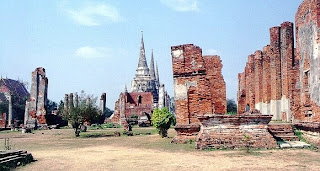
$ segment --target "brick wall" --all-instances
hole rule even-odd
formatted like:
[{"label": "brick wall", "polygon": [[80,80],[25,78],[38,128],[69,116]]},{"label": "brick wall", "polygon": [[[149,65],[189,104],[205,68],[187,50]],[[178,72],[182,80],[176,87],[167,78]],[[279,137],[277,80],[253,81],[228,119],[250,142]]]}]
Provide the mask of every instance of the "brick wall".
[{"label": "brick wall", "polygon": [[[296,50],[294,47],[294,27],[292,22],[285,22],[278,26],[270,28],[270,45],[264,46],[261,59],[259,50],[255,54],[255,64],[252,68],[252,60],[250,55],[243,73],[239,74],[238,102],[239,112],[245,111],[245,105],[249,104],[251,109],[253,100],[256,108],[260,110],[265,114],[272,114],[274,119],[286,121],[298,122],[302,121],[307,122],[313,122],[320,121],[320,40],[320,0],[304,0],[299,7],[295,17],[296,39]],[[250,77],[253,70],[255,74],[255,78]],[[252,82],[255,86],[255,90],[252,93]],[[244,81],[241,74],[245,75],[245,81]],[[260,91],[262,81],[262,92]],[[251,94],[255,94],[254,98]],[[246,100],[243,100],[244,95]]]},{"label": "brick wall", "polygon": [[319,91],[320,87],[320,58],[319,60],[320,52],[320,40],[319,42],[320,34],[320,0],[305,0],[299,7],[295,17],[296,35],[296,56],[300,64],[297,85],[300,94],[299,98],[295,96],[295,105],[298,106],[297,113],[295,113],[295,119],[298,121],[320,121],[320,95]]},{"label": "brick wall", "polygon": [[175,111],[177,122],[176,130],[178,135],[174,138],[173,142],[182,142],[189,139],[195,139],[195,136],[199,130],[200,124],[198,117],[207,114],[219,113],[224,114],[226,113],[226,86],[221,72],[222,64],[219,56],[202,56],[202,49],[199,47],[192,44],[184,44],[186,45],[172,46],[171,49],[173,70],[175,106]]},{"label": "brick wall", "polygon": [[130,93],[126,92],[124,92],[119,95],[119,99],[115,102],[115,108],[112,119],[110,120],[114,123],[117,123],[123,126],[126,126],[127,122],[125,121],[132,116],[135,115],[139,117],[143,116],[147,114],[151,117],[154,109],[153,104],[153,96],[152,92],[134,92]]},{"label": "brick wall", "polygon": [[210,83],[210,87],[212,98],[214,105],[216,114],[224,114],[227,112],[226,95],[226,84],[223,78],[222,71],[222,66],[223,68],[222,62],[220,58],[221,57],[216,55],[214,56],[203,56],[203,57],[205,64],[207,76],[205,77],[208,78]]}]

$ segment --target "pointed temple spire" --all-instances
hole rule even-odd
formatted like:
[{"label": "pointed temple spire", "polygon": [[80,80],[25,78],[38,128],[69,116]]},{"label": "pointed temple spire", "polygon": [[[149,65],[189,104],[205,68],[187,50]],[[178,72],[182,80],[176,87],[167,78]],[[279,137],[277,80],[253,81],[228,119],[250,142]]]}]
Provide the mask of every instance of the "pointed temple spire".
[{"label": "pointed temple spire", "polygon": [[127,85],[125,84],[124,92],[127,93],[128,92],[127,89]]},{"label": "pointed temple spire", "polygon": [[141,31],[141,39],[140,50],[139,63],[138,61],[137,75],[148,75],[149,73],[149,67],[148,69],[145,53],[144,43],[143,36],[143,31]]},{"label": "pointed temple spire", "polygon": [[154,64],[153,49],[152,50],[151,54],[150,67],[150,72],[151,80],[156,80],[156,78]]},{"label": "pointed temple spire", "polygon": [[159,77],[158,68],[158,64],[156,63],[155,77],[156,80],[159,84]]}]

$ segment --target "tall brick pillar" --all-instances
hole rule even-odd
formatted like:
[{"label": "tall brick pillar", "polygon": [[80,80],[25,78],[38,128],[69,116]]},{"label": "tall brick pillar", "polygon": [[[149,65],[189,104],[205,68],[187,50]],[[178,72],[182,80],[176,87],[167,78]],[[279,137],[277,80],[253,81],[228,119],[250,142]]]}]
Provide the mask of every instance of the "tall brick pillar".
[{"label": "tall brick pillar", "polygon": [[290,77],[290,70],[292,69],[294,60],[294,46],[293,27],[293,23],[289,22],[285,22],[281,24],[281,35],[280,42],[281,64],[281,84],[282,82],[281,88],[282,92],[281,103],[281,119],[284,121],[291,121],[290,102],[289,95],[292,93],[289,91],[294,75]]},{"label": "tall brick pillar", "polygon": [[262,108],[262,104],[263,84],[263,66],[262,51],[259,50],[254,53],[254,68],[255,68],[254,72],[255,82],[255,108],[259,110],[263,109]]},{"label": "tall brick pillar", "polygon": [[237,100],[238,104],[237,107],[237,113],[240,114],[241,114],[245,112],[246,100],[246,81],[245,72],[241,73],[239,73],[238,76],[238,87]]},{"label": "tall brick pillar", "polygon": [[295,114],[295,121],[314,122],[319,122],[320,120],[320,79],[320,0],[304,0],[299,7],[297,12],[295,16],[296,36],[296,47],[297,57],[299,61],[300,66],[299,67],[300,72],[299,74],[300,80],[298,80],[297,84],[300,91],[300,98],[295,100],[298,102],[300,101],[300,112]]},{"label": "tall brick pillar", "polygon": [[272,115],[273,113],[273,119],[276,120],[280,120],[281,118],[280,114],[281,102],[278,100],[281,100],[281,91],[282,93],[281,86],[281,66],[280,45],[280,27],[274,27],[270,28],[270,42],[271,54],[270,58],[271,62],[271,96],[270,111]]},{"label": "tall brick pillar", "polygon": [[271,114],[270,111],[271,92],[271,69],[270,60],[271,50],[270,45],[268,45],[263,48],[263,59],[262,63],[263,67],[263,76],[262,80],[263,84],[262,89],[262,96],[263,106],[261,112],[264,114]]},{"label": "tall brick pillar", "polygon": [[248,98],[247,102],[249,105],[250,109],[254,109],[255,107],[255,72],[254,55],[252,54],[248,56],[248,74],[247,72],[248,80],[248,93],[247,98]]},{"label": "tall brick pillar", "polygon": [[200,129],[200,123],[196,116],[202,116],[206,114],[213,114],[215,111],[210,88],[210,82],[208,78],[206,78],[206,70],[204,60],[202,56],[202,50],[200,47],[189,44],[184,45],[172,46],[171,49],[173,70],[174,88],[175,108],[176,118],[177,124],[175,128],[177,132],[177,136],[172,141],[178,143],[188,141],[191,139],[195,140],[196,136]]},{"label": "tall brick pillar", "polygon": [[29,119],[26,121],[27,127],[35,128],[38,126],[46,126],[47,124],[45,116],[46,116],[47,97],[48,85],[48,78],[46,77],[46,73],[44,68],[40,67],[35,69],[36,70],[32,72],[32,82],[31,86],[30,97],[27,101],[28,101],[28,106],[25,108],[27,108],[29,113],[29,117],[24,117]]},{"label": "tall brick pillar", "polygon": [[222,66],[223,68],[222,62],[220,58],[220,56],[214,55],[210,56],[203,56],[203,57],[205,64],[207,76],[206,78],[208,78],[210,83],[210,87],[212,98],[214,105],[216,115],[217,114],[226,114],[227,112],[226,92],[226,84],[223,78],[222,73]]}]

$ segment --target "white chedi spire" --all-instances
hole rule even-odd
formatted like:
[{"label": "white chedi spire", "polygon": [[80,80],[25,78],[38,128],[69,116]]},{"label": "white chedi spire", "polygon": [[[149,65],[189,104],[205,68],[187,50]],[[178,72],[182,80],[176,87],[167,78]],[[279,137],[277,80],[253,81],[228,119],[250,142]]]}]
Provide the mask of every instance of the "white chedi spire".
[{"label": "white chedi spire", "polygon": [[145,52],[144,44],[143,35],[143,31],[141,31],[141,35],[140,52],[138,66],[137,70],[136,71],[136,75],[149,75],[149,70],[146,59]]}]

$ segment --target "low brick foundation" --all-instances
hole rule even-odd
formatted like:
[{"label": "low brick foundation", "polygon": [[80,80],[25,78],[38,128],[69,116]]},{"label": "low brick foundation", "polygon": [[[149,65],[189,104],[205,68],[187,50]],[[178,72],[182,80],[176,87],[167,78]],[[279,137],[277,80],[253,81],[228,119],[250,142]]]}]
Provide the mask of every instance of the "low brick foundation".
[{"label": "low brick foundation", "polygon": [[187,143],[191,141],[195,141],[199,131],[200,131],[200,125],[198,124],[189,124],[187,125],[176,125],[175,129],[177,133],[177,134],[173,139],[171,142],[174,143]]},{"label": "low brick foundation", "polygon": [[320,122],[298,122],[300,123],[295,123],[294,126],[303,133],[303,136],[306,140],[314,145],[316,145],[319,149],[320,147]]},{"label": "low brick foundation", "polygon": [[196,149],[204,149],[213,148],[217,149],[226,148],[242,148],[248,145],[252,148],[273,148],[277,147],[277,143],[271,134],[267,130],[269,123],[272,117],[271,115],[251,114],[247,114],[243,115],[237,115],[233,116],[223,115],[206,115],[198,117],[201,123],[201,129],[196,139]]}]

